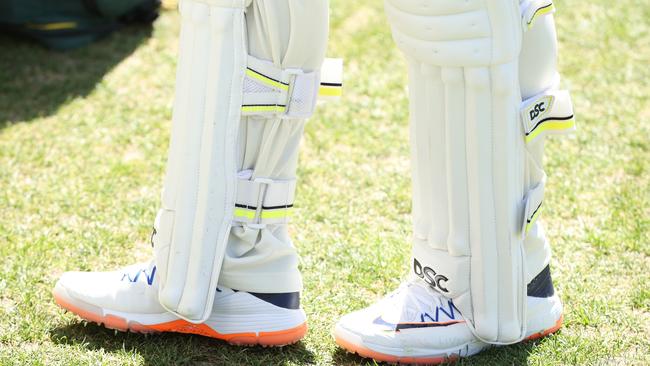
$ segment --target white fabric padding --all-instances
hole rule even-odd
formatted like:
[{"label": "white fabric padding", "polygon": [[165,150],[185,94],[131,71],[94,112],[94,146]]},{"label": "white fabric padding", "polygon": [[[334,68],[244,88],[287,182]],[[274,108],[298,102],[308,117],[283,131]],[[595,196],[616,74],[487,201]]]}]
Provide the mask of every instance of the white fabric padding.
[{"label": "white fabric padding", "polygon": [[181,32],[171,139],[161,209],[157,219],[153,240],[157,267],[160,278],[159,301],[166,309],[191,322],[202,322],[209,316],[227,241],[233,212],[237,178],[236,141],[239,126],[242,89],[246,60],[245,33],[245,0],[182,0],[179,5],[181,16]]},{"label": "white fabric padding", "polygon": [[413,150],[414,261],[447,278],[446,291],[436,290],[453,299],[477,337],[487,342],[498,344],[513,343],[521,340],[525,333],[526,274],[520,225],[523,212],[525,150],[519,112],[521,97],[519,92],[518,61],[523,33],[518,2],[510,0],[450,2],[431,2],[387,0],[384,5],[397,45],[405,54],[409,64],[411,108],[411,135]]},{"label": "white fabric padding", "polygon": [[[328,24],[327,1],[275,0],[181,0],[179,7],[182,21],[171,140],[161,208],[157,217],[152,239],[160,281],[159,300],[166,309],[180,317],[194,323],[203,322],[210,314],[217,285],[252,292],[287,292],[300,291],[302,284],[298,267],[298,257],[287,232],[286,225],[295,192],[297,152],[306,117],[312,114],[319,88],[319,71],[324,59]],[[271,95],[271,109],[255,107],[247,111],[245,102],[264,102]],[[271,73],[269,78],[256,72]],[[247,171],[245,178],[238,173]]]},{"label": "white fabric padding", "polygon": [[[413,181],[413,272],[441,294],[451,298],[464,315],[473,333],[483,341],[494,344],[508,344],[520,341],[526,332],[526,284],[549,263],[550,249],[538,217],[543,197],[545,177],[542,167],[543,135],[525,138],[542,119],[566,121],[573,113],[568,93],[557,89],[559,81],[556,64],[557,49],[552,14],[554,10],[551,1],[519,0],[449,1],[385,0],[385,7],[396,43],[406,56],[409,67],[409,80]],[[572,129],[567,121],[564,125],[549,123],[546,129]]]}]

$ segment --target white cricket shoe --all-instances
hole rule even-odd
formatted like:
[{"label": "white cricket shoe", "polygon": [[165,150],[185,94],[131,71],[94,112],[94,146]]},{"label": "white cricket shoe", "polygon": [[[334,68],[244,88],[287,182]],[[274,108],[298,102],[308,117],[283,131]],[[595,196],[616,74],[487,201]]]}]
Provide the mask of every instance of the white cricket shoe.
[{"label": "white cricket shoe", "polygon": [[[407,364],[438,364],[459,358],[473,355],[490,346],[476,338],[469,329],[464,318],[451,301],[432,289],[420,279],[415,279],[401,285],[397,290],[369,307],[346,315],[335,325],[334,334],[337,344],[348,351],[377,361]],[[549,270],[547,266],[528,286],[528,320],[526,341],[545,336],[558,330],[562,323],[562,305],[558,296],[554,294]]]},{"label": "white cricket shoe", "polygon": [[151,262],[129,266],[118,271],[106,272],[65,272],[56,284],[53,293],[56,302],[63,308],[88,321],[95,322],[111,329],[144,333],[161,332],[191,333],[224,340],[231,344],[244,345],[281,346],[298,342],[306,333],[307,329],[305,312],[299,307],[299,292],[271,294],[252,293],[221,287],[216,289],[212,313],[206,322],[199,324],[194,324],[179,318],[163,308],[158,301],[158,281],[156,275],[156,266]]}]

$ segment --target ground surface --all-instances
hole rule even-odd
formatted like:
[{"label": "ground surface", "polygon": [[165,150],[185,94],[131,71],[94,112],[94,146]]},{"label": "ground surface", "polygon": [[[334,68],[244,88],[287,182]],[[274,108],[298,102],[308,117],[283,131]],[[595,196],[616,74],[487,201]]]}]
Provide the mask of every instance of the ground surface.
[{"label": "ground surface", "polygon": [[[178,26],[176,11],[165,11],[152,30],[128,28],[88,48],[68,53],[54,53],[0,35],[0,338],[0,364],[230,364],[365,364],[369,361],[347,354],[335,345],[330,334],[333,321],[346,312],[363,307],[398,285],[407,272],[410,194],[404,62],[392,44],[380,0],[332,1],[330,54],[347,59],[345,98],[341,104],[327,104],[308,125],[301,155],[298,207],[292,230],[302,258],[305,281],[304,305],[310,320],[310,333],[301,343],[281,349],[239,348],[196,336],[177,335],[147,336],[114,332],[80,320],[55,306],[50,291],[58,276],[67,269],[102,270],[149,258],[148,236],[157,207],[169,134]],[[503,364],[582,364],[599,365],[644,364],[650,363],[650,248],[648,232],[650,107],[648,103],[650,71],[649,3],[639,0],[560,1],[558,21],[564,84],[572,89],[580,132],[571,138],[554,138],[548,145],[547,171],[550,177],[544,216],[555,254],[552,264],[557,287],[566,305],[565,326],[558,334],[536,342],[494,349],[461,362],[468,365]]]}]

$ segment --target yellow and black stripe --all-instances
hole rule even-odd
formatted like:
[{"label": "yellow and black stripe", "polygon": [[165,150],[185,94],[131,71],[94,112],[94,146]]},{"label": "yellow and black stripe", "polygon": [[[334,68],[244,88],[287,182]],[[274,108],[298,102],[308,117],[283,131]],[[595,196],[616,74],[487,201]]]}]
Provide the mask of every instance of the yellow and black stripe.
[{"label": "yellow and black stripe", "polygon": [[550,4],[540,7],[536,9],[532,16],[527,22],[527,27],[530,29],[534,24],[538,17],[548,14],[554,11],[555,7],[553,3],[550,3]]},{"label": "yellow and black stripe", "polygon": [[249,67],[248,67],[246,71],[246,75],[251,78],[256,80],[266,85],[286,91],[289,89],[289,84],[280,80],[277,80],[261,73]]},{"label": "yellow and black stripe", "polygon": [[574,115],[563,117],[550,117],[540,120],[530,131],[525,134],[525,140],[527,143],[531,141],[537,137],[541,133],[545,131],[561,131],[570,129],[574,127],[575,125]]},{"label": "yellow and black stripe", "polygon": [[276,113],[284,113],[286,110],[286,105],[272,104],[245,104],[241,107],[242,112],[253,113],[269,113],[267,112]]},{"label": "yellow and black stripe", "polygon": [[535,210],[529,218],[527,218],[527,224],[526,222],[525,232],[528,233],[537,219],[542,205],[541,201]]},{"label": "yellow and black stripe", "polygon": [[338,97],[342,95],[342,83],[321,82],[320,85],[318,93],[319,96],[328,97]]},{"label": "yellow and black stripe", "polygon": [[[260,219],[283,219],[288,218],[292,215],[290,211],[294,204],[289,205],[273,206],[262,206],[262,210],[260,214]],[[243,219],[252,220],[256,218],[257,207],[240,204],[235,204],[235,209],[234,214],[235,218],[239,218]]]}]

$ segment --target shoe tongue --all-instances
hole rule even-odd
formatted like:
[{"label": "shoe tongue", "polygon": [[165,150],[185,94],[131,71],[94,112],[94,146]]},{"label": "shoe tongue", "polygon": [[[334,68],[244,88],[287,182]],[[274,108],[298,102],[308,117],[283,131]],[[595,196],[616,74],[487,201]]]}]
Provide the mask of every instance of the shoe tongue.
[{"label": "shoe tongue", "polygon": [[387,321],[392,323],[411,322],[417,320],[423,308],[427,308],[427,300],[434,300],[427,296],[426,290],[414,282],[410,282],[403,285],[387,299],[382,310],[382,317]]},{"label": "shoe tongue", "polygon": [[[422,321],[423,314],[432,314],[437,317],[449,313],[451,305],[449,300],[444,297],[433,290],[429,289],[428,286],[420,281],[412,281],[405,284],[388,299],[384,304],[382,311],[382,318],[388,322],[397,323]],[[436,311],[440,308],[446,311]],[[452,313],[450,317],[455,317]]]}]

